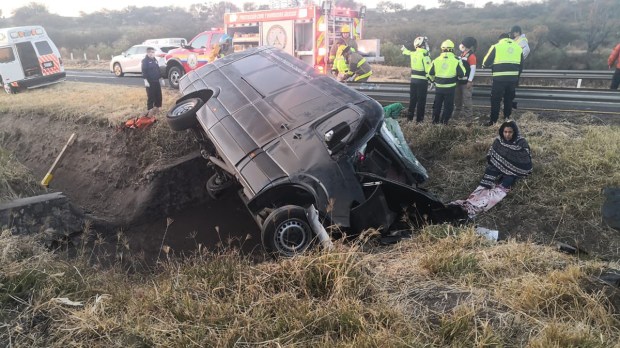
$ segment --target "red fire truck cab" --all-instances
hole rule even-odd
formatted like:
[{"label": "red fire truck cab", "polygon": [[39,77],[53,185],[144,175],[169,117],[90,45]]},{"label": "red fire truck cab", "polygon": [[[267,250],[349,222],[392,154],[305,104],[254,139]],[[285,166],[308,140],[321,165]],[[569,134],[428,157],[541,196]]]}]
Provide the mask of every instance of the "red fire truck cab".
[{"label": "red fire truck cab", "polygon": [[202,32],[192,39],[188,44],[176,49],[170,50],[166,55],[166,76],[168,77],[171,87],[178,88],[179,80],[184,74],[208,63],[208,56],[214,44],[218,42],[220,38],[224,33],[223,29],[215,28],[211,30]]}]

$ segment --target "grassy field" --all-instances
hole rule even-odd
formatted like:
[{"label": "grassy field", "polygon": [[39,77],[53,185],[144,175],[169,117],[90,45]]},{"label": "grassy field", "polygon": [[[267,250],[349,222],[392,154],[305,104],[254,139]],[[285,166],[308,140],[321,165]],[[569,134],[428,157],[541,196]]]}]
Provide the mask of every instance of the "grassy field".
[{"label": "grassy field", "polygon": [[[7,346],[171,347],[284,346],[327,347],[618,347],[620,336],[620,289],[602,283],[597,277],[606,269],[620,269],[617,231],[601,226],[602,187],[620,185],[620,127],[612,126],[541,121],[534,112],[518,113],[518,122],[532,149],[535,173],[519,183],[503,202],[475,222],[507,232],[510,238],[495,244],[476,235],[471,227],[429,226],[415,233],[413,238],[388,247],[378,245],[370,235],[351,245],[337,242],[334,252],[318,251],[291,259],[258,263],[227,246],[215,254],[198,244],[195,254],[181,258],[164,248],[156,268],[147,267],[127,244],[131,231],[120,233],[115,241],[106,240],[86,226],[83,239],[92,241],[78,246],[71,252],[45,250],[35,237],[13,236],[7,231],[0,231],[0,342]],[[472,120],[456,120],[450,127],[401,123],[412,150],[429,171],[431,179],[425,186],[445,200],[464,198],[474,189],[483,172],[486,152],[497,130],[469,124]],[[16,119],[39,113],[54,113],[59,121],[79,122],[102,127],[118,124],[126,114],[142,109],[143,89],[110,89],[104,102],[93,97],[91,89],[67,83],[74,96],[69,103],[46,101],[33,105],[30,92],[0,106],[0,113]],[[34,186],[26,168],[10,153],[0,150],[0,184],[9,183],[14,195],[27,195]],[[577,241],[592,254],[578,257],[557,252],[555,240]],[[111,101],[123,94],[123,103]],[[598,255],[612,255],[607,262]]]}]

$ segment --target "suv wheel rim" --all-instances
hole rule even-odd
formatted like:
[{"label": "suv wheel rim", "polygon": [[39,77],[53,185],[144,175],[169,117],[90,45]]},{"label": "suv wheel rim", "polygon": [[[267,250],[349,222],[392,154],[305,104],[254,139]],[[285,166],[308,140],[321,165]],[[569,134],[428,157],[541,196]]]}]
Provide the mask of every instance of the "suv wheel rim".
[{"label": "suv wheel rim", "polygon": [[176,106],[171,113],[170,117],[171,116],[175,117],[186,113],[195,107],[196,103],[193,101],[186,101]]},{"label": "suv wheel rim", "polygon": [[279,249],[285,253],[292,254],[300,251],[307,243],[308,234],[306,230],[303,222],[297,219],[290,219],[280,224],[275,234],[276,244]]},{"label": "suv wheel rim", "polygon": [[114,71],[117,76],[121,74],[121,69],[120,65],[116,64],[114,67]]},{"label": "suv wheel rim", "polygon": [[174,85],[178,84],[179,78],[179,73],[175,71],[174,71],[170,74],[169,79],[171,84]]}]

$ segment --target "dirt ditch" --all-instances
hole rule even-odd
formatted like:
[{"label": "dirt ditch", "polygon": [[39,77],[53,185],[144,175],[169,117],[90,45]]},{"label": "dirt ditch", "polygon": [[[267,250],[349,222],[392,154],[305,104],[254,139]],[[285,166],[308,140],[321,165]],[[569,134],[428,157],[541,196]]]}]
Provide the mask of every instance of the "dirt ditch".
[{"label": "dirt ditch", "polygon": [[14,153],[20,162],[30,168],[36,178],[42,179],[72,133],[76,133],[78,139],[68,150],[50,185],[49,192],[62,192],[91,219],[95,221],[96,230],[111,235],[121,232],[127,236],[132,251],[145,252],[148,257],[158,254],[162,244],[179,253],[195,250],[199,244],[207,248],[237,247],[249,252],[260,244],[260,235],[253,220],[237,196],[232,194],[215,202],[207,194],[204,185],[211,172],[192,144],[187,144],[188,134],[179,134],[181,141],[178,146],[184,148],[171,150],[174,156],[153,152],[154,143],[153,137],[164,137],[175,134],[168,133],[166,124],[156,124],[152,129],[136,130],[124,130],[92,124],[61,121],[49,115],[15,116],[10,115],[0,118],[0,146]]}]

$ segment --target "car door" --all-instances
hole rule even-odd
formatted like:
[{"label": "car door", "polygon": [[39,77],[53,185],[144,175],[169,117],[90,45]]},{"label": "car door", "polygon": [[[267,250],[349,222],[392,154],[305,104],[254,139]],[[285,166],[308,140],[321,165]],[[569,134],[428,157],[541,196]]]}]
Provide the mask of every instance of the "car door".
[{"label": "car door", "polygon": [[144,58],[146,55],[147,46],[133,46],[135,47],[135,51],[130,55],[128,55],[129,61],[128,59],[128,63],[129,69],[125,72],[137,73],[141,73],[141,63]]},{"label": "car door", "polygon": [[21,68],[20,63],[18,59],[12,46],[5,46],[0,48],[0,75],[2,79],[2,84],[6,84],[12,82],[21,80],[24,78],[24,74]]}]

